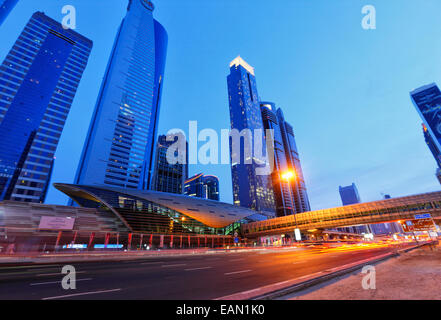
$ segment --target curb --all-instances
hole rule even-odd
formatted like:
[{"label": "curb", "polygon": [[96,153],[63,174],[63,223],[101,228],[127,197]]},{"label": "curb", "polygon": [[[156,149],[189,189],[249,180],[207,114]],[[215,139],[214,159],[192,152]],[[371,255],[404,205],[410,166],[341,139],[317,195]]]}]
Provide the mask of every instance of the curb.
[{"label": "curb", "polygon": [[290,294],[296,292],[300,291],[313,286],[330,280],[337,277],[354,272],[369,264],[376,264],[383,261],[390,259],[390,258],[399,256],[403,253],[409,252],[427,245],[430,243],[425,243],[408,248],[399,250],[395,252],[390,253],[375,257],[371,259],[356,262],[356,265],[352,266],[347,266],[339,267],[340,270],[333,272],[327,274],[310,280],[305,281],[296,285],[274,292],[273,292],[252,298],[252,300],[269,300]]},{"label": "curb", "polygon": [[230,295],[215,299],[216,300],[270,300],[284,296],[292,293],[297,292],[316,285],[346,274],[351,273],[362,268],[364,266],[370,264],[375,264],[393,257],[396,257],[403,253],[428,245],[428,243],[415,246],[380,255],[372,258],[359,261],[349,264],[334,268],[319,272],[309,275],[265,286],[251,290]]}]

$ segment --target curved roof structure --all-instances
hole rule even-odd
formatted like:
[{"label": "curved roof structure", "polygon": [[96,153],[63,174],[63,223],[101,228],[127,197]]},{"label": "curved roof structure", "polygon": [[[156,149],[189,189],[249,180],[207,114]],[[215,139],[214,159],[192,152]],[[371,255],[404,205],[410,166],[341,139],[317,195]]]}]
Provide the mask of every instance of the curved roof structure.
[{"label": "curved roof structure", "polygon": [[169,209],[173,210],[200,222],[209,227],[214,228],[223,228],[257,213],[252,210],[216,201],[181,195],[146,190],[142,190],[122,188],[116,188],[105,186],[87,186],[67,184],[55,183],[54,186],[59,190],[75,200],[75,198],[80,198],[97,202],[101,202],[119,216],[127,225],[130,228],[124,218],[119,215],[113,204],[102,197],[97,191],[109,192],[117,195],[134,197],[148,201]]}]

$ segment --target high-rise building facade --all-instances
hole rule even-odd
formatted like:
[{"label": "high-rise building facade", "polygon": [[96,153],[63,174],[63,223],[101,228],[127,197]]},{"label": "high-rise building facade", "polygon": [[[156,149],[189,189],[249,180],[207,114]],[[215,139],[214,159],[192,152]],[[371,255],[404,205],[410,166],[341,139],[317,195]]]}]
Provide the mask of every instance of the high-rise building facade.
[{"label": "high-rise building facade", "polygon": [[33,15],[0,67],[0,199],[33,202],[44,202],[54,162],[54,155],[69,111],[92,48],[93,42],[72,30],[65,30],[59,23],[39,11]]},{"label": "high-rise building facade", "polygon": [[[168,139],[166,135],[160,135],[158,138],[158,142],[156,150],[155,161],[155,167],[153,177],[153,190],[163,192],[179,194],[183,194],[185,181],[188,179],[188,144],[185,140],[185,137],[182,135],[180,140],[178,136],[174,135]],[[185,150],[185,154],[175,151],[173,156],[177,158],[177,163],[170,163],[168,160],[167,153],[172,145],[183,141],[184,146],[179,146],[179,150]]]},{"label": "high-rise building facade", "polygon": [[218,201],[220,200],[219,185],[219,179],[217,176],[211,175],[204,175],[203,179],[204,185],[204,198],[207,199]]},{"label": "high-rise building facade", "polygon": [[211,175],[205,175],[202,173],[193,176],[186,180],[184,186],[184,194],[191,197],[196,197],[206,199],[219,201],[219,181],[218,177]]},{"label": "high-rise building facade", "polygon": [[357,187],[353,182],[350,186],[339,186],[339,191],[341,199],[343,206],[360,203],[360,199]]},{"label": "high-rise building facade", "polygon": [[[284,216],[301,212],[310,211],[310,207],[296,144],[293,129],[285,120],[281,109],[276,110],[275,104],[271,102],[261,102],[261,106],[262,118],[266,135],[272,134],[272,137],[265,136],[274,142],[274,168],[271,175],[276,207],[276,212],[277,216]],[[291,179],[285,180],[283,177],[288,172],[295,172]]]},{"label": "high-rise building facade", "polygon": [[441,154],[440,150],[434,140],[432,136],[426,126],[423,123],[423,132],[426,143],[434,158],[436,162],[438,167],[437,167],[435,175],[436,175],[438,181],[441,183]]},{"label": "high-rise building facade", "polygon": [[299,154],[295,140],[295,137],[293,128],[285,119],[282,111],[279,107],[277,111],[277,116],[282,136],[288,167],[291,170],[295,172],[295,177],[291,181],[291,187],[295,208],[295,213],[305,212],[311,210],[304,177],[300,161]]},{"label": "high-rise building facade", "polygon": [[[231,166],[234,204],[261,212],[271,216],[275,216],[275,207],[274,194],[270,174],[260,174],[259,169],[266,165],[261,160],[256,158],[254,149],[253,155],[247,154],[247,147],[245,143],[240,143],[240,151],[238,156],[231,143],[230,144],[232,161]],[[262,147],[266,150],[264,139],[264,130],[254,70],[251,66],[244,61],[241,57],[238,57],[230,63],[230,73],[227,78],[229,99],[231,130],[235,129],[240,132],[245,129],[251,130],[251,134],[255,134],[256,130],[260,130],[262,136],[256,139],[262,139]]]},{"label": "high-rise building facade", "polygon": [[[339,191],[341,199],[343,206],[349,205],[356,204],[361,202],[357,187],[356,187],[355,183],[353,183],[349,186],[339,186]],[[362,234],[363,233],[370,233],[370,231],[369,226],[365,225],[360,225],[362,226],[354,226],[341,228],[337,228],[341,231],[345,231],[345,232]]]},{"label": "high-rise building facade", "polygon": [[153,18],[154,5],[148,0],[130,0],[126,15],[119,28],[99,94],[89,130],[77,172],[75,183],[85,185],[105,185],[117,187],[143,189],[151,189],[153,172],[157,130],[161,96],[163,85],[167,43],[167,34],[162,25]]},{"label": "high-rise building facade", "polygon": [[0,27],[18,2],[18,0],[0,0]]},{"label": "high-rise building facade", "polygon": [[277,117],[275,104],[271,102],[260,102],[263,124],[264,126],[266,139],[274,141],[274,166],[271,174],[276,210],[276,217],[285,216],[295,213],[295,208],[289,180],[285,180],[281,177],[289,170],[280,126]]},{"label": "high-rise building facade", "polygon": [[414,90],[410,93],[411,99],[416,109],[423,121],[425,128],[425,136],[429,136],[431,142],[436,150],[441,150],[441,91],[435,83],[433,83]]}]

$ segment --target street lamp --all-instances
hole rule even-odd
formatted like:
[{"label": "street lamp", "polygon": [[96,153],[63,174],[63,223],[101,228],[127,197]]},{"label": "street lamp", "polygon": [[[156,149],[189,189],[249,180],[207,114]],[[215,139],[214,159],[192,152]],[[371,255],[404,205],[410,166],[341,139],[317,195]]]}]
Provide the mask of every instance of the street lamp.
[{"label": "street lamp", "polygon": [[[297,178],[297,177],[296,173],[292,170],[288,170],[281,174],[281,178],[287,182],[288,186],[289,193],[291,200],[292,207],[294,205],[292,188],[291,187],[291,181]],[[293,211],[295,222],[295,227],[297,231],[298,227],[295,213]],[[297,242],[297,238],[295,234],[295,238]],[[291,208],[292,210],[294,209],[292,208]]]}]

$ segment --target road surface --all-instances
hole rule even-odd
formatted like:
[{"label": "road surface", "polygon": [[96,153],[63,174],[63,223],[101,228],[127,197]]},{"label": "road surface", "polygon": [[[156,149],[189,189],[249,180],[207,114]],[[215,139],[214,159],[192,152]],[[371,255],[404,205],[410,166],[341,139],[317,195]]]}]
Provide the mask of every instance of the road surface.
[{"label": "road surface", "polygon": [[0,268],[0,299],[109,299],[202,300],[213,299],[308,275],[379,255],[392,251],[394,247],[382,247],[326,249],[320,247],[272,249],[258,251],[231,253],[219,253],[193,256],[159,257],[131,261],[76,263],[72,264],[76,270],[76,290],[63,290],[61,282],[64,275],[60,273],[63,265],[40,265]]}]

